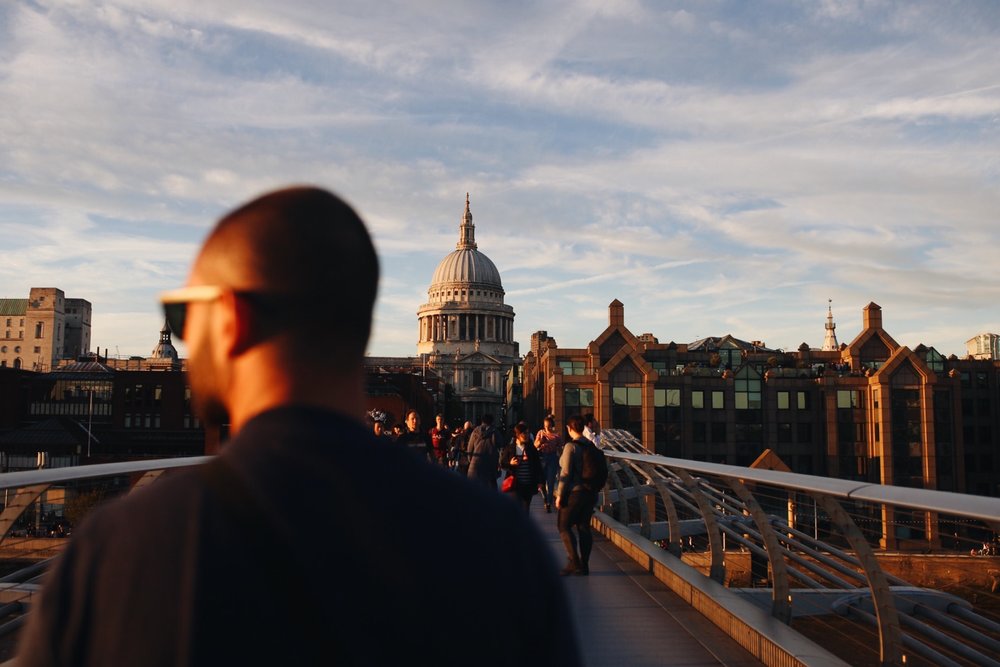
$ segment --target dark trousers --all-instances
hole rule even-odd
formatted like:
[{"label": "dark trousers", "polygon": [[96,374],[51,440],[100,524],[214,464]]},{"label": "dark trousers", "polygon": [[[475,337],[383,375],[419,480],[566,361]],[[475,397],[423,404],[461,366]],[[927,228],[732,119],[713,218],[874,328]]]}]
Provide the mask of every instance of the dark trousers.
[{"label": "dark trousers", "polygon": [[[594,493],[581,489],[572,492],[564,506],[560,507],[557,519],[557,526],[571,565],[579,569],[589,569],[589,558],[592,550],[593,540],[590,523],[597,497]],[[579,537],[579,552],[577,552],[577,538],[573,531],[574,527]]]}]

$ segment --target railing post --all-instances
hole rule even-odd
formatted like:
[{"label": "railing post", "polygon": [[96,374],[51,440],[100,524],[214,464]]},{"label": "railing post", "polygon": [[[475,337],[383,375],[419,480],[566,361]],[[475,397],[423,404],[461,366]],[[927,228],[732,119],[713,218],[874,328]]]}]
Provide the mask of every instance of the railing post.
[{"label": "railing post", "polygon": [[721,584],[725,582],[725,559],[721,537],[721,532],[715,517],[713,508],[709,501],[700,489],[699,482],[695,479],[686,470],[678,468],[672,471],[678,475],[694,498],[704,521],[710,547],[711,557],[709,577]]},{"label": "railing post", "polygon": [[[648,539],[651,535],[651,523],[649,510],[642,493],[645,485],[641,485],[632,468],[631,462],[626,462],[621,466],[636,492],[636,497],[640,512],[640,535]],[[624,513],[628,514],[627,503],[626,499],[625,504],[626,509]],[[627,521],[622,522],[627,525]]]},{"label": "railing post", "polygon": [[628,524],[628,517],[627,502],[624,496],[624,490],[620,480],[616,473],[623,468],[623,464],[619,462],[609,463],[609,482],[614,486],[617,495],[618,509],[618,517],[620,522],[624,524]]},{"label": "railing post", "polygon": [[683,550],[679,518],[672,496],[668,490],[662,474],[658,473],[652,464],[642,464],[642,468],[652,481],[663,501],[667,516],[669,531],[669,537],[667,543],[667,550],[673,555],[680,558]]},{"label": "railing post", "polygon": [[884,666],[903,665],[903,650],[902,633],[898,614],[887,579],[866,539],[854,522],[836,499],[822,493],[811,493],[827,515],[850,544],[856,555],[868,582],[878,627],[880,647],[880,664]]},{"label": "railing post", "polygon": [[768,517],[741,479],[729,479],[728,484],[744,504],[760,533],[763,540],[770,564],[772,577],[772,605],[771,612],[774,617],[786,624],[790,623],[791,617],[791,600],[789,592],[789,579],[783,550],[779,542]]}]

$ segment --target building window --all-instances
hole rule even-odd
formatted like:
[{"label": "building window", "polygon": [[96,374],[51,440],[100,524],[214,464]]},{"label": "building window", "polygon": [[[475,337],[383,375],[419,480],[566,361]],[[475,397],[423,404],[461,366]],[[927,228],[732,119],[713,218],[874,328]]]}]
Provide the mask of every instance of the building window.
[{"label": "building window", "polygon": [[790,408],[790,392],[786,391],[778,391],[776,394],[777,409],[782,410],[786,410]]},{"label": "building window", "polygon": [[37,322],[35,326],[35,339],[39,339],[44,337],[44,322]]},{"label": "building window", "polygon": [[41,347],[39,346],[34,346],[33,351],[33,353],[37,354],[41,353]]},{"label": "building window", "polygon": [[612,427],[627,430],[638,438],[642,439],[642,387],[637,387],[612,386]]},{"label": "building window", "polygon": [[586,388],[573,388],[564,388],[564,405],[568,415],[579,413],[592,412],[594,403],[593,396],[595,390]]},{"label": "building window", "polygon": [[558,364],[563,371],[564,375],[586,375],[586,361],[559,360]]},{"label": "building window", "polygon": [[712,391],[711,394],[712,408],[721,410],[725,408],[724,393],[723,391]]},{"label": "building window", "polygon": [[680,397],[680,389],[654,389],[654,407],[679,407],[681,398]]},{"label": "building window", "polygon": [[704,409],[704,392],[700,390],[693,390],[691,393],[691,404],[692,408],[697,409]]},{"label": "building window", "polygon": [[742,351],[739,349],[720,349],[718,352],[721,364],[728,369],[738,368],[742,361]]},{"label": "building window", "polygon": [[837,390],[837,409],[844,409],[855,408],[859,407],[859,392],[854,390]]},{"label": "building window", "polygon": [[944,371],[945,361],[944,357],[932,347],[927,351],[925,359],[929,368],[936,373],[940,373]]},{"label": "building window", "polygon": [[735,381],[735,408],[739,410],[753,409],[757,409],[761,408],[761,386],[762,384],[760,376],[752,367],[746,366],[737,373]]},{"label": "building window", "polygon": [[803,391],[799,391],[796,395],[797,405],[797,410],[808,410],[810,406],[809,394]]},{"label": "building window", "polygon": [[483,375],[481,370],[472,370],[472,380],[471,387],[483,387]]}]

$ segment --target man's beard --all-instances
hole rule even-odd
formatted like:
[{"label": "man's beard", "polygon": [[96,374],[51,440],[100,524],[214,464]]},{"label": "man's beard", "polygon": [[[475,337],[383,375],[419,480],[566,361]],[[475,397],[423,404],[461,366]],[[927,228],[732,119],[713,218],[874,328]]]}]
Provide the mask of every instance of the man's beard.
[{"label": "man's beard", "polygon": [[223,381],[219,373],[214,372],[212,365],[211,340],[210,336],[204,336],[202,345],[197,348],[190,349],[189,370],[189,380],[192,392],[192,404],[194,412],[206,427],[218,427],[229,423],[229,414],[223,402],[221,388],[217,385]]}]

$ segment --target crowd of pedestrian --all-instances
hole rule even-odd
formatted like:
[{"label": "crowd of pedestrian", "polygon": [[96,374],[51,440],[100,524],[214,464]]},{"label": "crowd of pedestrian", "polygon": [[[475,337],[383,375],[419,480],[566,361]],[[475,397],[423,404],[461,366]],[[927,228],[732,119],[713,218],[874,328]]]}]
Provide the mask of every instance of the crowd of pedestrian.
[{"label": "crowd of pedestrian", "polygon": [[387,414],[373,409],[367,416],[377,437],[403,445],[420,458],[447,468],[479,485],[507,494],[527,512],[535,495],[541,496],[546,512],[557,511],[557,525],[567,553],[567,563],[560,573],[588,575],[592,540],[590,521],[599,493],[607,478],[607,467],[599,448],[601,433],[599,425],[593,414],[575,415],[568,418],[561,432],[557,429],[555,415],[544,417],[541,427],[534,433],[524,420],[514,425],[510,437],[494,425],[493,415],[484,413],[478,426],[467,421],[461,426],[450,430],[442,414],[435,415],[435,426],[426,430],[420,429],[420,417],[416,410],[408,410],[403,424],[391,434],[386,431]]}]

